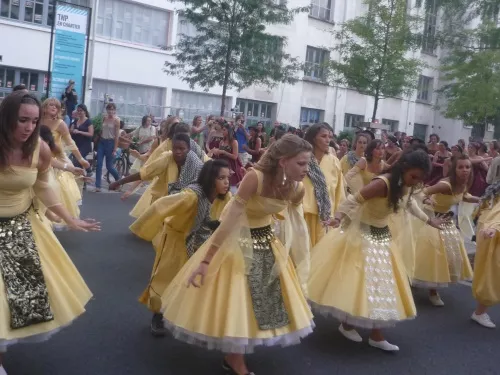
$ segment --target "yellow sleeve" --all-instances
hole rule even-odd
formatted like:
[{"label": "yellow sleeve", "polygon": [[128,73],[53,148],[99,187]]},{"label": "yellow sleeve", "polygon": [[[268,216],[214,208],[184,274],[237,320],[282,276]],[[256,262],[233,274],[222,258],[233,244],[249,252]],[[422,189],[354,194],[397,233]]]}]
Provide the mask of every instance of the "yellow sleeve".
[{"label": "yellow sleeve", "polygon": [[349,163],[347,159],[347,155],[344,155],[340,161],[341,169],[343,175],[346,175],[351,168],[350,167]]},{"label": "yellow sleeve", "polygon": [[51,182],[52,172],[50,168],[49,168],[42,172],[38,172],[37,179],[33,187],[33,192],[44,205],[45,207],[50,208],[62,204],[57,194],[53,190]]},{"label": "yellow sleeve", "polygon": [[211,210],[210,216],[212,220],[219,220],[220,216],[221,216],[222,212],[229,201],[231,200],[232,196],[231,192],[228,192],[225,197],[224,199],[216,199],[212,205]]},{"label": "yellow sleeve", "polygon": [[169,151],[164,152],[158,157],[153,160],[149,160],[140,170],[140,174],[141,180],[146,181],[152,180],[154,177],[158,176],[164,172],[168,167],[170,161],[172,157],[172,153],[173,152]]},{"label": "yellow sleeve", "polygon": [[191,210],[197,205],[198,201],[197,195],[191,189],[185,189],[179,193],[163,197],[155,201],[130,227],[130,230],[139,237],[147,241],[152,241],[155,236],[162,230],[164,219],[177,215],[184,215]]},{"label": "yellow sleeve", "polygon": [[332,207],[332,215],[336,210],[340,204],[340,203],[344,201],[346,197],[346,185],[344,181],[344,176],[342,172],[342,168],[339,159],[336,157],[334,157],[335,166],[334,167],[334,171],[337,175],[337,185],[335,191],[335,198],[334,207]]}]

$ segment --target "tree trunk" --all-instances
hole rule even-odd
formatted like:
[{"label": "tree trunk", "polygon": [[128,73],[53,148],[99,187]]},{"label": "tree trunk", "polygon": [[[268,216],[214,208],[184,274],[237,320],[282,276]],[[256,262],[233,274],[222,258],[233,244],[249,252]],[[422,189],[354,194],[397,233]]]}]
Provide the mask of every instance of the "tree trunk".
[{"label": "tree trunk", "polygon": [[372,122],[375,122],[378,108],[378,104],[379,104],[380,97],[378,93],[376,93],[376,95],[374,97],[374,107],[372,115]]},{"label": "tree trunk", "polygon": [[231,21],[230,21],[228,37],[227,48],[225,59],[225,66],[223,88],[222,95],[221,112],[219,116],[224,117],[225,108],[225,104],[227,89],[231,72],[230,67],[231,56],[232,50],[232,38],[233,32],[236,22],[235,18],[236,6],[236,1],[233,0],[233,3],[231,15]]}]

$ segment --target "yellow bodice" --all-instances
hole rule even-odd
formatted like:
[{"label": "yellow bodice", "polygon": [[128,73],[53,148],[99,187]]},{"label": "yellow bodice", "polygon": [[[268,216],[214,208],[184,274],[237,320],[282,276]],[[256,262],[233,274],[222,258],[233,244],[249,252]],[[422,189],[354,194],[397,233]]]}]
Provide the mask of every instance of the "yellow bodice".
[{"label": "yellow bodice", "polygon": [[[457,194],[435,194],[431,197],[434,202],[434,206],[433,208],[435,212],[440,213],[445,213],[449,212],[452,207],[464,199],[463,198],[464,192]],[[449,182],[445,181],[438,182],[442,184],[447,184],[451,191],[451,186]]]},{"label": "yellow bodice", "polygon": [[[362,209],[361,221],[366,224],[379,228],[384,227],[388,225],[388,220],[389,216],[393,213],[393,208],[389,206],[388,197],[377,197],[368,200],[364,202]],[[389,182],[386,177],[380,176],[376,177],[383,180],[386,184],[389,192]]]}]

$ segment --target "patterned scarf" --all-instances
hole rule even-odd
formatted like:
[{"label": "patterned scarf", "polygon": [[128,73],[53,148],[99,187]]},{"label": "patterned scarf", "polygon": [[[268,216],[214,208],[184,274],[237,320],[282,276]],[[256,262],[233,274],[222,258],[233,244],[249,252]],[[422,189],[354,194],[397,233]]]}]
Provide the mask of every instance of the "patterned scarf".
[{"label": "patterned scarf", "polygon": [[356,163],[358,162],[360,158],[355,154],[355,151],[349,151],[347,154],[347,159],[349,163],[350,168],[353,168]]},{"label": "patterned scarf", "polygon": [[500,193],[500,181],[497,181],[497,182],[493,184],[488,186],[485,191],[485,192],[481,198],[481,202],[488,202],[489,206],[493,205],[495,199]]},{"label": "patterned scarf", "polygon": [[184,164],[181,168],[178,179],[174,182],[168,184],[168,195],[178,193],[187,186],[196,182],[199,174],[203,166],[203,163],[193,151],[189,151]]},{"label": "patterned scarf", "polygon": [[197,213],[193,227],[186,239],[186,246],[189,259],[203,243],[207,241],[215,229],[216,225],[215,222],[210,220],[210,214],[211,204],[208,198],[199,184],[190,184],[187,188],[195,192],[198,198],[198,202]]},{"label": "patterned scarf", "polygon": [[190,150],[196,154],[199,159],[203,161],[205,156],[205,153],[199,145],[192,139],[190,141]]},{"label": "patterned scarf", "polygon": [[312,182],[314,190],[315,197],[317,202],[319,215],[322,221],[327,221],[331,216],[331,209],[332,209],[326,181],[324,174],[321,170],[316,158],[313,155],[309,163],[309,168],[308,175]]}]

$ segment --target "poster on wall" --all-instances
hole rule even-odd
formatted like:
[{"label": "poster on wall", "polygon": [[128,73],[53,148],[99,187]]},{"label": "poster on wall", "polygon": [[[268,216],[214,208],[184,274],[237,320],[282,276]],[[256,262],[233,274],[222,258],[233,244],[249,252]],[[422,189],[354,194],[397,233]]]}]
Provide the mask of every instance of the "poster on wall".
[{"label": "poster on wall", "polygon": [[74,87],[78,96],[79,103],[83,97],[83,81],[88,27],[89,9],[77,7],[66,3],[62,4],[58,3],[56,9],[54,28],[55,33],[52,60],[49,96],[60,99],[71,79],[75,82]]}]

